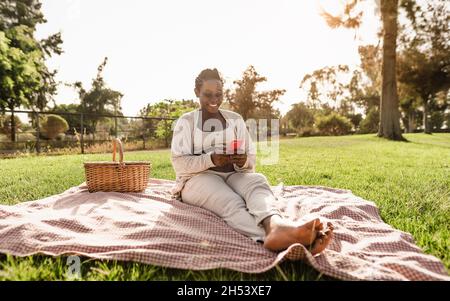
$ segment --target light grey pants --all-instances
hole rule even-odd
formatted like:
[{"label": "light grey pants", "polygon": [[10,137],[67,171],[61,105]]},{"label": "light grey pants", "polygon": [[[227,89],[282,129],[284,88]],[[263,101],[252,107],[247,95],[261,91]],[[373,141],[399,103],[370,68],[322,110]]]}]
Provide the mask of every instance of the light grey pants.
[{"label": "light grey pants", "polygon": [[269,185],[266,177],[260,173],[242,173],[234,171],[228,172],[221,172],[210,170],[207,170],[194,176],[186,182],[181,192],[181,197],[183,202],[209,210],[224,219],[226,223],[237,231],[251,238],[256,241],[264,241],[265,233],[264,229],[261,223],[265,218],[275,214],[280,214],[279,210],[275,208],[274,203],[276,199]]}]

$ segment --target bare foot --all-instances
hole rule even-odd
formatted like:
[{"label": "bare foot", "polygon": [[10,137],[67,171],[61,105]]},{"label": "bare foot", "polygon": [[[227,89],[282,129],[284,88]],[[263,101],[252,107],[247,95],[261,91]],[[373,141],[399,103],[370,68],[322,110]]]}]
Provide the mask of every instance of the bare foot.
[{"label": "bare foot", "polygon": [[[299,226],[287,223],[284,221],[278,220],[278,222],[274,216],[274,221],[268,221],[267,224],[269,224],[266,228],[266,232],[268,232],[265,239],[264,246],[268,249],[274,251],[280,251],[285,249],[295,243],[300,243],[306,246],[313,244],[317,237],[319,231],[323,230],[323,225],[318,218]],[[314,245],[317,249],[324,244]]]},{"label": "bare foot", "polygon": [[308,248],[313,255],[317,254],[323,251],[328,245],[331,241],[332,240],[334,227],[333,226],[329,221],[327,224],[328,229],[325,231],[320,231],[316,237],[315,241],[311,244]]}]

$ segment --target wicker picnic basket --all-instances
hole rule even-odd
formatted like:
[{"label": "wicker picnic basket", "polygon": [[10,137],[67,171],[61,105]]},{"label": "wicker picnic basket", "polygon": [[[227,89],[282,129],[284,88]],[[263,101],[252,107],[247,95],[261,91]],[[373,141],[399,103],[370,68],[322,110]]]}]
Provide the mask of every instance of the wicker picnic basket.
[{"label": "wicker picnic basket", "polygon": [[[147,186],[151,165],[151,162],[141,161],[133,161],[123,162],[123,149],[121,139],[112,139],[113,151],[113,158],[112,162],[84,162],[86,180],[89,192],[104,191],[127,192],[139,192],[144,191]],[[116,151],[117,145],[119,150],[120,158],[119,162],[116,162]]]}]

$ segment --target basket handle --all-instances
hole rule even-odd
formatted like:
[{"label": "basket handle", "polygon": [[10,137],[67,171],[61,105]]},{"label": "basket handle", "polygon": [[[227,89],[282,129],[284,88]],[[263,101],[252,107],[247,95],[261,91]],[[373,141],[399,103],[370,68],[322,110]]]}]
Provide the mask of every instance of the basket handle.
[{"label": "basket handle", "polygon": [[118,145],[119,151],[120,161],[118,162],[123,163],[123,148],[121,140],[119,138],[115,138],[112,140],[113,144],[113,160],[115,163],[116,159],[116,145]]}]

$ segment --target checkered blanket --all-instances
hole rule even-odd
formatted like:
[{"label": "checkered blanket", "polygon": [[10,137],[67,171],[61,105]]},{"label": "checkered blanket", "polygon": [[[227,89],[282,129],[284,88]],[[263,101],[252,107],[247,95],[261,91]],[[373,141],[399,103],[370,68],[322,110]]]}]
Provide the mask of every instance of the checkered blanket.
[{"label": "checkered blanket", "polygon": [[225,222],[211,212],[172,199],[168,191],[175,181],[158,179],[151,179],[145,193],[89,193],[84,183],[60,194],[39,200],[11,206],[0,206],[0,252],[20,256],[40,253],[55,256],[65,254],[76,254],[101,259],[109,259],[138,262],[174,268],[198,270],[225,268],[248,273],[258,273],[266,271],[285,260],[303,260],[325,275],[346,280],[450,280],[447,271],[438,259],[430,255],[425,255],[415,244],[410,234],[395,229],[383,222],[374,203],[357,197],[349,191],[322,187],[302,186],[272,186],[273,190],[278,199],[278,205],[284,215],[294,220],[309,220],[318,216],[324,221],[331,221],[335,227],[335,238],[322,254],[313,256],[299,243],[278,254],[267,250],[263,246],[236,232],[225,224]]}]

